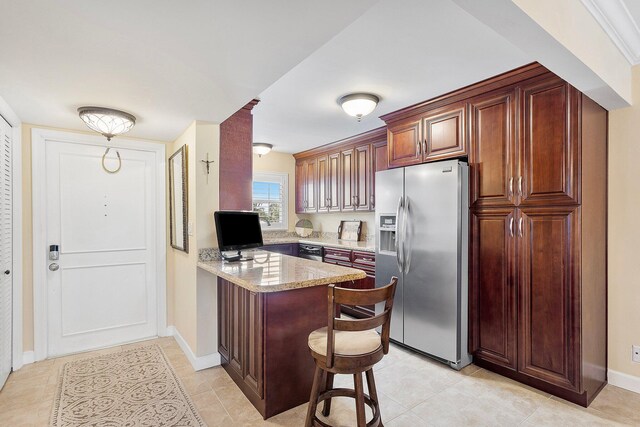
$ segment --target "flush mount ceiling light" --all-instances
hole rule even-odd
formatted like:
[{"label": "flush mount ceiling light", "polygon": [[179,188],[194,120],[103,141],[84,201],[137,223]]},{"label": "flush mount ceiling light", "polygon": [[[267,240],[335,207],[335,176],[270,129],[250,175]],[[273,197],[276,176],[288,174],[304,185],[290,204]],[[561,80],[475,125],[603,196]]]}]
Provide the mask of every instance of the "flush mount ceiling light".
[{"label": "flush mount ceiling light", "polygon": [[253,152],[261,157],[262,155],[266,155],[267,154],[272,150],[273,146],[272,144],[264,143],[253,143]]},{"label": "flush mount ceiling light", "polygon": [[343,110],[348,114],[357,118],[358,121],[361,121],[362,117],[371,113],[376,107],[380,99],[375,95],[367,93],[355,93],[343,96],[338,101]]},{"label": "flush mount ceiling light", "polygon": [[[94,131],[99,133],[106,137],[108,142],[115,136],[128,132],[135,124],[136,118],[131,114],[118,110],[108,108],[91,106],[84,106],[77,109],[80,117],[87,126]],[[109,173],[115,173],[119,171],[122,164],[120,155],[117,150],[118,166],[115,170],[108,169],[105,165],[105,158],[110,149],[108,146],[102,157],[102,168]]]}]

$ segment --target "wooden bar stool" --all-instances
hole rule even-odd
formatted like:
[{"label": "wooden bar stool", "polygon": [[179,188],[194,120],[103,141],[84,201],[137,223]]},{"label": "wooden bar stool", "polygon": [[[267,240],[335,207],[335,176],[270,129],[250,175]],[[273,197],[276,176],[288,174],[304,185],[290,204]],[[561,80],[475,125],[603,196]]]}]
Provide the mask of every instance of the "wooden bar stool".
[{"label": "wooden bar stool", "polygon": [[[390,283],[384,287],[370,290],[356,290],[337,287],[331,284],[328,288],[328,326],[314,331],[309,335],[308,344],[316,366],[305,426],[309,427],[313,426],[332,427],[315,417],[318,403],[324,401],[322,414],[327,417],[330,413],[331,399],[338,396],[355,398],[357,427],[375,427],[382,426],[378,399],[372,367],[389,351],[389,341],[391,314],[397,279],[393,277]],[[365,319],[340,319],[339,305],[372,305],[385,302],[384,311],[376,316]],[[335,374],[353,374],[355,389],[333,388],[333,379]],[[365,419],[365,403],[371,408],[373,413],[372,419],[367,423]],[[363,372],[365,372],[370,395],[364,394]],[[378,335],[375,328],[382,326],[382,334]]]}]

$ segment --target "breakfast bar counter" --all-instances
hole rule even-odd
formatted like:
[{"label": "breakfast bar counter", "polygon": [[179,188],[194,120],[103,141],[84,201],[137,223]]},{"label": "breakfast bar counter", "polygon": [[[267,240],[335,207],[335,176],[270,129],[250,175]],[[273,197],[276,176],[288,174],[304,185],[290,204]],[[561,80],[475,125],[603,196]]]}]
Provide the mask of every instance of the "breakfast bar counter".
[{"label": "breakfast bar counter", "polygon": [[255,251],[252,255],[255,260],[230,263],[219,261],[199,261],[198,267],[217,276],[218,324],[218,349],[225,370],[265,419],[308,401],[312,383],[315,365],[307,347],[308,335],[314,330],[327,325],[327,285],[362,279],[366,276],[363,271],[265,251]]}]

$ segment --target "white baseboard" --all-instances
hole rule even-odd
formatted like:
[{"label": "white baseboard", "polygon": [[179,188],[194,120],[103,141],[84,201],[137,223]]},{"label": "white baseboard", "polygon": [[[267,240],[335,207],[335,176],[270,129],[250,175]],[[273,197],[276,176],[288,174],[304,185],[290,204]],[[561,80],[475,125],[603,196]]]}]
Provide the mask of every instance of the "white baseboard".
[{"label": "white baseboard", "polygon": [[637,393],[640,393],[640,377],[627,374],[609,369],[608,372],[608,383],[615,386]]},{"label": "white baseboard", "polygon": [[221,363],[221,358],[218,352],[203,356],[197,357],[193,352],[187,343],[174,326],[167,326],[167,336],[173,336],[180,347],[187,357],[193,368],[197,371],[220,365]]},{"label": "white baseboard", "polygon": [[29,364],[34,363],[35,361],[35,356],[34,351],[27,351],[23,353],[22,364],[23,366]]}]

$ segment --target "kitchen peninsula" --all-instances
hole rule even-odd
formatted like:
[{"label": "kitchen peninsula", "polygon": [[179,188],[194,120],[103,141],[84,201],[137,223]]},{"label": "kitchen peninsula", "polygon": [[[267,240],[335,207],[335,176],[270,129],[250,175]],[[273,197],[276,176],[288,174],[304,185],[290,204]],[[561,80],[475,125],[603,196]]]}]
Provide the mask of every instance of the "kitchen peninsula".
[{"label": "kitchen peninsula", "polygon": [[198,267],[218,276],[218,350],[222,359],[222,365],[234,381],[265,419],[303,403],[308,400],[313,378],[314,363],[307,346],[307,339],[310,332],[327,324],[327,285],[362,279],[367,275],[360,270],[303,259],[266,251],[254,251],[252,261],[230,263],[219,261],[199,261]]}]

